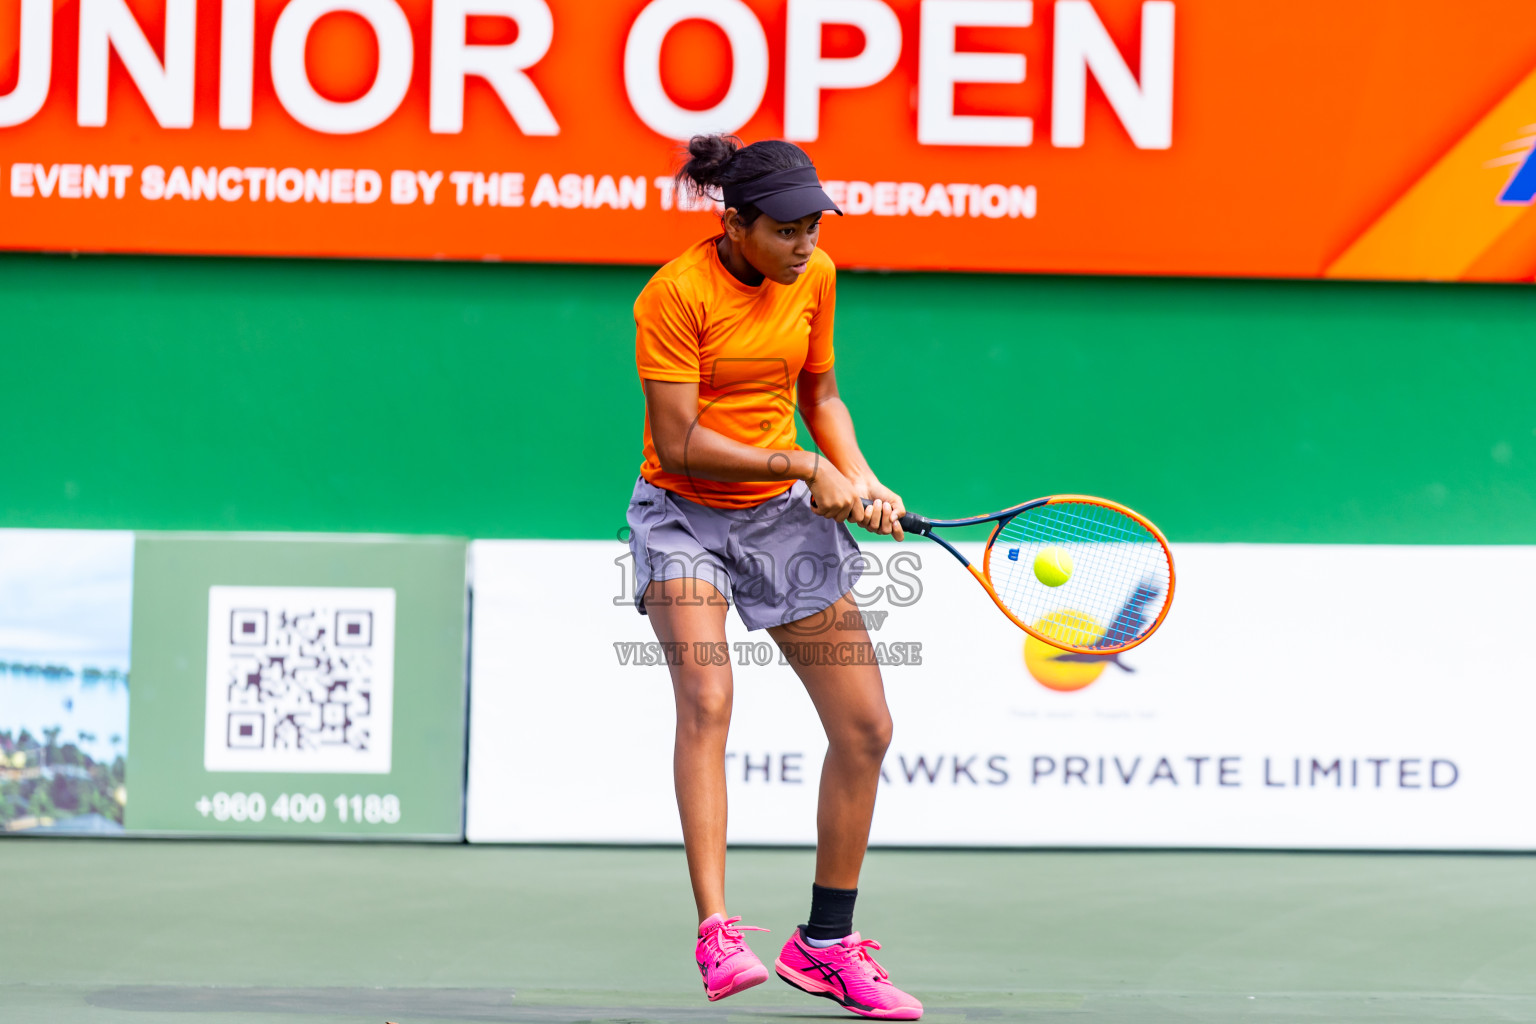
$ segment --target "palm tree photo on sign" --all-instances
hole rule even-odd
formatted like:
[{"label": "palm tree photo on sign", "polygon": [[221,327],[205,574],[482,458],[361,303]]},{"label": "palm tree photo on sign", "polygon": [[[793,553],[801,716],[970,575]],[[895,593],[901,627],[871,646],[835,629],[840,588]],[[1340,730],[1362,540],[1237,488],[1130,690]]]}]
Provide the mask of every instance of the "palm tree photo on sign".
[{"label": "palm tree photo on sign", "polygon": [[26,530],[0,533],[0,832],[112,834],[123,832],[128,728],[129,643],[133,542],[129,532]]}]

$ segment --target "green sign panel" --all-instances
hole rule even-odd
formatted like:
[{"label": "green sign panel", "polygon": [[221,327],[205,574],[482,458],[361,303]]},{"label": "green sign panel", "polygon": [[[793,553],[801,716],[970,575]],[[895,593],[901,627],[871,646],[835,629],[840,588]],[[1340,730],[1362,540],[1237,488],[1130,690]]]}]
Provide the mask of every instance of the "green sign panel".
[{"label": "green sign panel", "polygon": [[134,552],[130,728],[128,831],[152,833],[457,840],[462,837],[466,702],[466,542],[451,539],[219,534],[139,534]]}]

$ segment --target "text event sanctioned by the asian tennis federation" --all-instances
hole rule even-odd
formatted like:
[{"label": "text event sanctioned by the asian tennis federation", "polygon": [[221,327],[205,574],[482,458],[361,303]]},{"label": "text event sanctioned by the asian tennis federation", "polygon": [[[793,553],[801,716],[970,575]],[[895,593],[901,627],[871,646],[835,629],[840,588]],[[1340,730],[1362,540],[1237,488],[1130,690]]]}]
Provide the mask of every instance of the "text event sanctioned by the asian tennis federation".
[{"label": "text event sanctioned by the asian tennis federation", "polygon": [[678,201],[670,185],[680,140],[700,131],[787,138],[806,147],[845,213],[824,241],[844,267],[1273,276],[1530,280],[1536,254],[1518,227],[1536,197],[1531,125],[1536,94],[1536,6],[1514,0],[1371,0],[1350,4],[1300,0],[1278,7],[1210,0],[870,0],[834,5],[784,0],[174,0],[0,1],[0,248],[660,263],[712,228],[709,215]]}]

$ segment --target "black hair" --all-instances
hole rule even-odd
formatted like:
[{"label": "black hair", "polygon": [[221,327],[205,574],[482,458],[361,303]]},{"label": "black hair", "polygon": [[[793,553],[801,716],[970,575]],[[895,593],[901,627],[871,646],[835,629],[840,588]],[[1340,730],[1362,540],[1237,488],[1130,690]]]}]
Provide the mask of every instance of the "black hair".
[{"label": "black hair", "polygon": [[[675,177],[679,189],[698,198],[721,199],[718,190],[725,186],[746,182],[775,171],[812,166],[811,158],[797,145],[783,140],[764,140],[743,146],[739,137],[721,134],[692,136],[687,147],[688,158]],[[736,212],[744,225],[751,225],[762,213],[753,203],[746,203]]]}]

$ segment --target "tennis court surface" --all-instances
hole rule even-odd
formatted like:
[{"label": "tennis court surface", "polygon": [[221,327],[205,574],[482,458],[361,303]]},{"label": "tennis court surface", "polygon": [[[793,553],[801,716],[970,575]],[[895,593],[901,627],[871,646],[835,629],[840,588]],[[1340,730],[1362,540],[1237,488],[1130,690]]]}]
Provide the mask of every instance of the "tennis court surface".
[{"label": "tennis court surface", "polygon": [[[693,965],[691,904],[680,850],[61,840],[36,839],[0,845],[6,892],[0,972],[0,1019],[9,1024],[136,1024],[394,1021],[639,1022],[855,1019],[776,980],[712,1006],[703,998]],[[1536,1021],[1536,858],[1522,856],[1239,853],[873,851],[862,880],[857,927],[886,946],[880,957],[897,982],[926,1001],[928,1021],[1133,1022],[1184,1021]],[[805,913],[813,855],[807,850],[737,850],[731,858],[731,911],[775,931],[754,941],[766,961]]]}]

